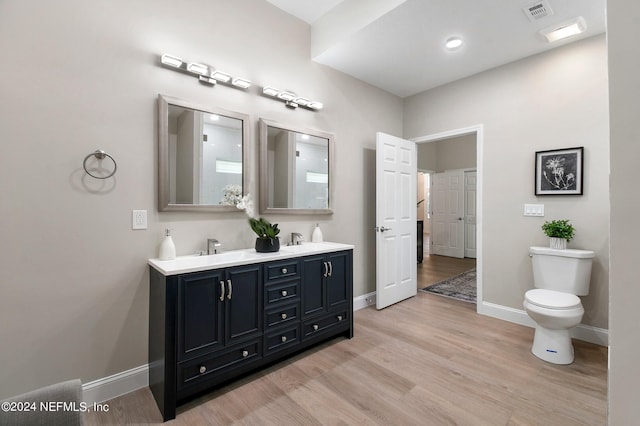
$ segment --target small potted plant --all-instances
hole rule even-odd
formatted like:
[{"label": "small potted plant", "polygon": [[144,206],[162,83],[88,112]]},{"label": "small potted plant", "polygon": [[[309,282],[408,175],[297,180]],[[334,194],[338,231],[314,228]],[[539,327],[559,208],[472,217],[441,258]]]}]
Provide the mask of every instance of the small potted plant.
[{"label": "small potted plant", "polygon": [[264,218],[250,218],[249,221],[251,229],[258,235],[255,246],[255,250],[258,252],[275,252],[279,251],[280,245],[279,238],[277,237],[280,232],[277,224],[272,224]]},{"label": "small potted plant", "polygon": [[542,225],[542,229],[547,236],[550,237],[550,247],[556,249],[566,249],[568,240],[569,241],[574,237],[575,229],[569,220],[557,220],[547,221]]}]

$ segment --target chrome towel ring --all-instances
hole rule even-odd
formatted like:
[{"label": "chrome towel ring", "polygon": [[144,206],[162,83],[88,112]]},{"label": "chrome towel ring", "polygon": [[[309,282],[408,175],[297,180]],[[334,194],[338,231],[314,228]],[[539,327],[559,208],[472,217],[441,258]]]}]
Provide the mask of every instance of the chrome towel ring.
[{"label": "chrome towel ring", "polygon": [[[103,150],[97,150],[85,157],[83,163],[83,167],[86,173],[92,177],[98,179],[106,179],[112,177],[116,173],[117,169],[117,164],[114,158]],[[93,156],[99,160],[103,160],[107,156],[113,163],[113,171],[106,176],[98,176],[91,173],[87,168],[87,160]]]}]

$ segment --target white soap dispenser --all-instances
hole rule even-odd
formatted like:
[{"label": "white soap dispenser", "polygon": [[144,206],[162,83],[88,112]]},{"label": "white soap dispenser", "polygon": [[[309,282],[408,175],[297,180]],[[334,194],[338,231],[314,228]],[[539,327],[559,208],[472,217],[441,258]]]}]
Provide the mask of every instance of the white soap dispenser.
[{"label": "white soap dispenser", "polygon": [[171,260],[176,258],[176,250],[175,245],[171,236],[170,230],[167,228],[165,231],[165,236],[159,247],[159,260]]},{"label": "white soap dispenser", "polygon": [[319,226],[319,224],[316,224],[316,226],[313,231],[311,241],[314,243],[322,243],[323,241],[323,237],[322,232]]}]

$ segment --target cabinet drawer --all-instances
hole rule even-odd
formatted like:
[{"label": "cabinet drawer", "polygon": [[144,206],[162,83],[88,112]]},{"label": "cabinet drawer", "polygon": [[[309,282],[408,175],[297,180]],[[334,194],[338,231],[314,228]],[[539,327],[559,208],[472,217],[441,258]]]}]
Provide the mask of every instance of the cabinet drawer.
[{"label": "cabinet drawer", "polygon": [[290,260],[286,261],[278,262],[273,262],[266,265],[266,277],[267,281],[272,281],[285,278],[297,278],[299,275],[299,262],[296,260]]},{"label": "cabinet drawer", "polygon": [[271,328],[293,322],[299,320],[300,303],[294,303],[296,304],[291,304],[274,309],[272,309],[266,312],[266,322],[267,328]]},{"label": "cabinet drawer", "polygon": [[305,340],[332,328],[348,324],[349,317],[348,316],[348,311],[344,310],[345,311],[337,311],[328,315],[307,321],[303,325],[303,337]]},{"label": "cabinet drawer", "polygon": [[237,368],[261,357],[261,345],[259,340],[240,345],[228,351],[223,351],[179,364],[177,373],[178,385],[179,390],[191,384],[206,380],[208,377],[212,377],[224,370],[232,368]]},{"label": "cabinet drawer", "polygon": [[284,328],[278,331],[270,333],[265,336],[265,356],[282,349],[298,344],[300,341],[300,332],[299,323],[286,328]]},{"label": "cabinet drawer", "polygon": [[266,291],[267,295],[266,299],[267,305],[275,304],[280,302],[291,301],[298,298],[299,294],[299,281],[295,280],[297,281],[292,281],[278,284],[270,285],[266,287]]}]

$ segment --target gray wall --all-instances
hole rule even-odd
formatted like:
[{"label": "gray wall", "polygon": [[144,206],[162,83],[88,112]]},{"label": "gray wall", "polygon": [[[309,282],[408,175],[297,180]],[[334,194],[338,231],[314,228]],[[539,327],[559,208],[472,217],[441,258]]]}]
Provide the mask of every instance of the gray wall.
[{"label": "gray wall", "polygon": [[[523,295],[533,284],[528,248],[532,245],[548,245],[548,239],[539,228],[545,220],[567,218],[577,227],[576,237],[569,247],[595,250],[597,254],[593,267],[590,294],[582,299],[586,311],[582,323],[606,329],[608,325],[609,212],[608,191],[609,158],[607,64],[605,36],[597,36],[455,82],[405,99],[404,138],[414,138],[480,124],[484,124],[483,165],[483,301],[522,310]],[[534,151],[575,146],[585,146],[585,165],[584,196],[534,197]],[[524,203],[545,203],[545,218],[523,217]]]},{"label": "gray wall", "polygon": [[476,154],[476,135],[474,133],[432,142],[418,144],[418,168],[422,170],[428,170],[438,172],[442,172],[448,170],[475,168],[477,163]]},{"label": "gray wall", "polygon": [[610,186],[611,212],[610,230],[611,234],[610,254],[611,258],[610,291],[611,302],[610,325],[609,413],[609,425],[614,426],[623,426],[637,423],[640,416],[640,406],[637,395],[640,391],[640,338],[640,327],[638,303],[640,299],[640,284],[638,278],[638,243],[640,239],[640,230],[635,221],[640,202],[638,196],[637,174],[640,155],[640,131],[638,125],[640,82],[637,75],[640,64],[640,52],[637,47],[637,42],[640,38],[640,3],[621,0],[608,0],[607,18],[609,63],[611,172]]},{"label": "gray wall", "polygon": [[[375,280],[374,253],[374,167],[375,131],[402,134],[402,100],[309,60],[309,26],[262,0],[191,0],[188,5],[170,0],[111,1],[107,2],[18,0],[0,2],[0,48],[4,58],[0,73],[0,129],[4,152],[0,157],[0,183],[4,202],[0,203],[0,269],[2,276],[0,290],[0,398],[77,376],[85,382],[147,364],[148,258],[156,256],[164,227],[170,227],[180,256],[204,249],[206,237],[217,237],[227,249],[251,247],[254,239],[243,213],[157,213],[157,99],[159,93],[251,115],[251,192],[256,195],[258,117],[335,133],[337,192],[333,217],[267,217],[280,224],[284,235],[299,230],[309,239],[315,223],[320,222],[326,240],[355,244],[355,295],[370,291]],[[160,67],[159,55],[166,52],[209,64],[256,83],[248,92],[221,86],[212,88],[199,84],[195,78]],[[326,104],[321,112],[287,109],[284,104],[258,95],[260,84],[296,91]],[[83,157],[99,147],[116,158],[119,170],[113,179],[100,181],[87,177],[82,170]],[[148,209],[149,230],[131,231],[131,209]]]}]

